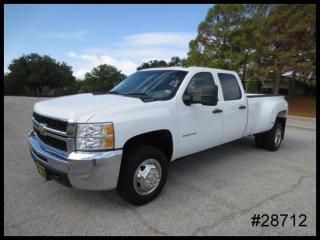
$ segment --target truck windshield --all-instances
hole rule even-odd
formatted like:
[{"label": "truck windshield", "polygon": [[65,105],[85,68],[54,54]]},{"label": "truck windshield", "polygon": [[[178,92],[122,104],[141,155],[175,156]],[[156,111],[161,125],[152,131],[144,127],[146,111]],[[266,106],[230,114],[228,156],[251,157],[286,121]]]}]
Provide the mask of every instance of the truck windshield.
[{"label": "truck windshield", "polygon": [[143,71],[137,72],[131,75],[127,78],[122,81],[111,90],[110,93],[118,94],[136,97],[143,98],[161,99],[165,99],[173,97],[185,76],[187,75],[187,71],[175,70],[152,70],[148,71]]}]

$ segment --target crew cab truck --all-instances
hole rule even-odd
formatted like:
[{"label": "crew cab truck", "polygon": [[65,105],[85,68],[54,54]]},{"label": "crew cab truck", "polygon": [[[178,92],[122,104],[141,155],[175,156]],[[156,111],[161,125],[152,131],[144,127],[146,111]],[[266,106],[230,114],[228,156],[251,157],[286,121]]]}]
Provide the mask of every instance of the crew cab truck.
[{"label": "crew cab truck", "polygon": [[66,185],[85,190],[105,190],[116,189],[121,196],[132,204],[141,205],[153,200],[160,192],[166,182],[168,163],[184,156],[250,135],[254,135],[257,147],[276,152],[284,137],[288,105],[283,96],[256,94],[246,94],[237,73],[233,71],[198,67],[171,67],[147,69],[136,72],[118,84],[110,92],[87,93],[61,97],[38,102],[34,105],[32,121],[33,129],[28,136],[31,155],[40,174],[47,180],[53,179]]}]

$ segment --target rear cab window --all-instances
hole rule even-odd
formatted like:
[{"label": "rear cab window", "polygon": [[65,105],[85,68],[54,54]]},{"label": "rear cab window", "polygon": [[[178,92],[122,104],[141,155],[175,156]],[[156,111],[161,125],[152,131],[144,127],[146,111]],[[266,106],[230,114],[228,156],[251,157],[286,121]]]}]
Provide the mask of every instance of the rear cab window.
[{"label": "rear cab window", "polygon": [[237,78],[232,74],[226,73],[218,73],[218,77],[220,82],[223,94],[224,100],[224,101],[241,99],[242,95]]}]

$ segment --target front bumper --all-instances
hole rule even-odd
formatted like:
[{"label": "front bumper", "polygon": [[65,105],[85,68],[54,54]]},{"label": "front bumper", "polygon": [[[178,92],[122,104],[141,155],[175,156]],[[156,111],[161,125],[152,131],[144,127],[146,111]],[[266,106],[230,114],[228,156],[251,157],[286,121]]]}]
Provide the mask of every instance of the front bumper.
[{"label": "front bumper", "polygon": [[60,181],[62,179],[64,183],[78,189],[89,190],[108,190],[116,188],[118,180],[122,155],[122,150],[107,151],[101,152],[73,152],[65,156],[64,155],[55,153],[48,148],[47,148],[45,144],[39,141],[33,131],[28,136],[29,146],[31,155],[34,161],[48,169],[52,176],[59,176]]}]

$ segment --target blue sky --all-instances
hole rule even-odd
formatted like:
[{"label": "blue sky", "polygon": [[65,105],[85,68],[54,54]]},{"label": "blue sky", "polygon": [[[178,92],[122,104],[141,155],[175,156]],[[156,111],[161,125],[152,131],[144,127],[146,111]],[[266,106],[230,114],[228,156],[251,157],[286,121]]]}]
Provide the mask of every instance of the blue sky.
[{"label": "blue sky", "polygon": [[49,55],[59,61],[64,61],[71,65],[76,77],[81,78],[94,67],[104,63],[114,65],[126,74],[131,74],[143,62],[153,59],[161,59],[168,60],[173,56],[185,57],[188,50],[188,42],[195,37],[198,25],[205,17],[208,10],[212,5],[206,4],[193,4],[175,5],[161,4],[139,5],[120,4],[116,5],[82,4],[73,5],[69,4],[27,4],[23,5],[5,4],[4,9],[4,72],[8,71],[7,67],[13,59],[32,52]]}]

